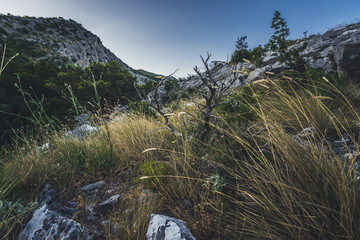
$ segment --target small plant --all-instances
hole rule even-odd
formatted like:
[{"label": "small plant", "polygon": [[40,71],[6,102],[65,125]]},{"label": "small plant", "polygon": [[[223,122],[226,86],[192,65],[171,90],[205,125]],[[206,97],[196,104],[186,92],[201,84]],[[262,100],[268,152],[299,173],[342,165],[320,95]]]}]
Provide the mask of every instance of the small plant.
[{"label": "small plant", "polygon": [[15,232],[23,222],[26,218],[36,207],[36,203],[29,203],[25,205],[24,205],[19,201],[13,202],[5,200],[0,200],[0,231],[1,239],[8,239],[15,234]]},{"label": "small plant", "polygon": [[206,177],[206,181],[203,185],[204,187],[208,187],[209,188],[214,192],[222,192],[223,186],[224,188],[227,184],[224,180],[224,178],[217,173],[216,174],[211,176],[207,178]]},{"label": "small plant", "polygon": [[[171,173],[171,168],[168,163],[162,161],[158,161],[150,160],[140,165],[140,170],[144,177],[142,178],[146,185],[148,189],[156,189],[156,187],[161,186],[162,181],[162,177]],[[150,178],[145,178],[148,177]]]}]

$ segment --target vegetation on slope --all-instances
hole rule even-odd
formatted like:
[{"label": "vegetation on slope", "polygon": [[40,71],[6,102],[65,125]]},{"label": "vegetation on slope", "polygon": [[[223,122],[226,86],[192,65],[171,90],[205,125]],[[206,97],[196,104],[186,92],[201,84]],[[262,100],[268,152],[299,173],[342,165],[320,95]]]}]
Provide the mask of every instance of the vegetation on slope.
[{"label": "vegetation on slope", "polygon": [[[65,124],[67,119],[73,119],[77,112],[77,108],[81,106],[88,109],[88,111],[93,111],[94,98],[93,89],[93,76],[97,79],[97,87],[100,97],[107,100],[101,104],[104,105],[127,104],[138,99],[134,84],[136,78],[120,64],[115,62],[101,63],[94,63],[85,69],[59,62],[50,60],[43,60],[24,63],[27,59],[17,55],[2,73],[0,84],[0,96],[1,100],[0,111],[2,122],[0,129],[1,142],[9,141],[10,136],[13,136],[12,129],[18,129],[22,127],[30,130],[34,125],[32,118],[33,113],[39,118],[45,118],[45,112],[54,118],[58,125]],[[71,93],[76,95],[76,103],[71,99]],[[39,108],[36,103],[39,100],[42,104],[43,109]],[[10,48],[9,53],[13,53]],[[74,107],[74,102],[78,105]]]}]

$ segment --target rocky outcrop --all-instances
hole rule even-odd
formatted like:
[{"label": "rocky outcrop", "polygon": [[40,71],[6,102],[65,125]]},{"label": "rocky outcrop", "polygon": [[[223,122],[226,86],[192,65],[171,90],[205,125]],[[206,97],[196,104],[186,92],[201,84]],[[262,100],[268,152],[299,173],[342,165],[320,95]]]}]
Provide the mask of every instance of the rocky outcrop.
[{"label": "rocky outcrop", "polygon": [[[121,197],[119,193],[108,195],[112,192],[118,192],[116,185],[112,186],[104,181],[100,181],[85,186],[81,188],[82,193],[78,193],[78,195],[84,195],[84,200],[72,202],[73,201],[66,202],[65,197],[60,194],[49,184],[45,186],[38,199],[40,206],[34,213],[31,219],[24,228],[19,237],[20,240],[41,240],[54,239],[69,240],[84,239],[88,240],[95,239],[103,239],[104,227],[100,222],[109,222],[107,219],[109,214],[117,208]],[[86,221],[79,224],[77,215],[81,211],[83,217]]]},{"label": "rocky outcrop", "polygon": [[[307,39],[301,40],[296,44],[289,47],[289,50],[305,47],[300,55],[309,66],[313,68],[322,70],[326,73],[337,73],[339,76],[346,75],[351,79],[358,81],[360,80],[360,23],[357,23],[330,30],[321,35],[315,35]],[[267,71],[271,71],[277,73],[286,68],[288,68],[286,64],[277,61],[279,54],[275,52],[266,52],[265,56],[263,59],[264,67],[267,67]]]},{"label": "rocky outcrop", "polygon": [[[360,81],[360,22],[346,26],[333,29],[321,35],[315,35],[307,39],[300,40],[295,44],[290,46],[288,50],[299,48],[305,46],[304,50],[300,54],[306,63],[313,68],[322,70],[326,73],[336,73],[340,75],[346,74],[352,80]],[[214,61],[211,66],[211,74],[216,78],[222,78],[226,81],[230,81],[235,78],[237,80],[234,85],[235,88],[245,83],[264,78],[266,72],[279,73],[284,70],[289,68],[286,64],[278,61],[280,55],[276,52],[269,51],[264,54],[262,66],[258,66],[245,62],[241,62],[234,65],[218,61]],[[199,76],[192,76],[191,78],[181,83],[182,88],[195,89],[201,84]]]},{"label": "rocky outcrop", "polygon": [[[323,34],[314,36],[303,42],[308,45],[302,53],[302,55],[307,63],[313,68],[320,69],[326,72],[331,72],[335,71],[339,74],[347,74],[352,79],[360,80],[360,23],[353,24],[337,28],[330,30]],[[299,43],[291,47],[295,48],[299,47],[304,43]]]},{"label": "rocky outcrop", "polygon": [[[52,185],[46,184],[43,190],[38,197],[39,207],[33,214],[31,219],[24,228],[19,237],[20,240],[58,240],[56,239],[68,240],[114,239],[118,234],[118,230],[122,227],[116,222],[113,221],[108,217],[119,208],[122,193],[120,184],[115,182],[110,182],[101,181],[89,184],[79,189],[75,189],[69,190],[67,198],[62,194],[58,193]],[[159,240],[177,240],[195,240],[195,239],[183,221],[174,218],[156,214],[152,214],[146,236],[146,239]],[[142,204],[153,201],[156,195],[144,189],[139,195],[138,199]],[[124,211],[127,215],[135,210],[130,208]],[[106,234],[110,229],[111,237]],[[69,198],[73,201],[65,200]]]}]

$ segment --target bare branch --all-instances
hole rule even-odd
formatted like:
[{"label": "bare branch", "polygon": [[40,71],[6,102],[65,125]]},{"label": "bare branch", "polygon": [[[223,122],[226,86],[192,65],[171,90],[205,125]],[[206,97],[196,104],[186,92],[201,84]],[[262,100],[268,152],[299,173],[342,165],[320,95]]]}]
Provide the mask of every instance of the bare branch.
[{"label": "bare branch", "polygon": [[146,100],[141,94],[139,90],[136,85],[136,83],[134,83],[134,87],[136,90],[138,94],[138,96],[142,99],[140,100],[146,101]]},{"label": "bare branch", "polygon": [[[173,73],[161,79],[161,80],[157,85],[148,95],[148,100],[146,101],[141,95],[139,90],[135,87],[138,93],[140,98],[148,103],[149,107],[150,107],[156,111],[164,118],[165,124],[176,136],[182,136],[181,134],[177,132],[175,128],[169,121],[168,115],[163,112],[162,109],[162,104],[160,101],[159,93],[158,91],[160,87],[164,84],[165,80],[166,80],[178,71],[178,68],[177,70],[173,72]],[[153,99],[151,99],[150,94],[153,93],[154,95]],[[153,103],[154,100],[154,105]]]}]

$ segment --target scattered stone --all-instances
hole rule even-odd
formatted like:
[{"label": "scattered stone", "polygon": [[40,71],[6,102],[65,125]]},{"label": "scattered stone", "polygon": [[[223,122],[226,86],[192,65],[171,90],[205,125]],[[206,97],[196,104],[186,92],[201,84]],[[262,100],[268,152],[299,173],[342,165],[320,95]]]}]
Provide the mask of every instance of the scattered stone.
[{"label": "scattered stone", "polygon": [[343,156],[345,160],[353,160],[355,157],[355,161],[358,162],[360,161],[360,153],[358,152],[353,152],[351,153],[345,153]]},{"label": "scattered stone", "polygon": [[304,129],[298,134],[291,137],[298,142],[298,143],[304,147],[308,147],[312,144],[311,140],[312,142],[315,138],[316,134],[316,130],[312,127],[309,127]]},{"label": "scattered stone", "polygon": [[194,207],[194,203],[190,200],[184,200],[184,203],[187,208],[190,209]]},{"label": "scattered stone", "polygon": [[98,203],[98,208],[101,213],[106,213],[115,209],[119,202],[120,198],[120,194],[117,194],[113,196],[99,204]]},{"label": "scattered stone", "polygon": [[77,126],[74,130],[65,132],[65,136],[68,137],[72,138],[85,139],[85,138],[94,134],[98,132],[99,130],[97,127],[91,126],[87,124],[82,124],[84,125]]},{"label": "scattered stone", "polygon": [[304,129],[297,135],[297,136],[301,138],[312,139],[314,139],[316,135],[316,131],[313,127],[309,127]]},{"label": "scattered stone", "polygon": [[139,199],[141,203],[147,202],[148,201],[154,198],[155,196],[155,194],[145,189],[143,189],[139,196]]},{"label": "scattered stone", "polygon": [[93,191],[102,187],[107,183],[103,181],[100,181],[98,182],[87,185],[83,187],[82,188],[83,191],[85,192],[89,192]]},{"label": "scattered stone", "polygon": [[49,143],[47,143],[43,144],[43,145],[36,148],[36,152],[45,153],[50,151],[54,149],[54,146],[53,145]]},{"label": "scattered stone", "polygon": [[157,214],[151,214],[150,223],[146,235],[146,240],[196,240],[187,227],[186,227],[184,222],[175,218]]},{"label": "scattered stone", "polygon": [[104,220],[100,222],[100,225],[104,227],[107,225],[109,225],[110,221],[109,223],[109,220]]},{"label": "scattered stone", "polygon": [[91,229],[92,235],[94,235],[98,236],[102,235],[103,232],[99,226],[93,226],[92,231]]},{"label": "scattered stone", "polygon": [[96,204],[92,204],[88,206],[87,205],[87,209],[90,214],[88,215],[87,220],[91,222],[97,222],[95,221],[99,220],[100,216],[95,212]]},{"label": "scattered stone", "polygon": [[183,107],[190,107],[195,106],[195,103],[194,102],[191,102],[183,104],[182,108]]},{"label": "scattered stone", "polygon": [[127,105],[121,105],[123,106],[118,106],[114,107],[112,112],[109,117],[111,120],[112,121],[121,121],[126,117],[130,115],[130,111],[128,109]]},{"label": "scattered stone", "polygon": [[90,123],[90,119],[91,115],[88,113],[83,113],[81,114],[75,118],[75,123],[76,121],[75,125],[77,126],[80,126],[85,124],[89,125]]},{"label": "scattered stone", "polygon": [[129,209],[125,209],[124,213],[125,211],[125,214],[129,215],[133,213],[135,211],[131,208],[127,208]]},{"label": "scattered stone", "polygon": [[346,134],[343,134],[341,139],[333,141],[333,145],[336,146],[341,146],[348,145],[351,141],[350,137]]},{"label": "scattered stone", "polygon": [[75,208],[79,205],[79,201],[68,201],[68,205],[74,208]]}]

